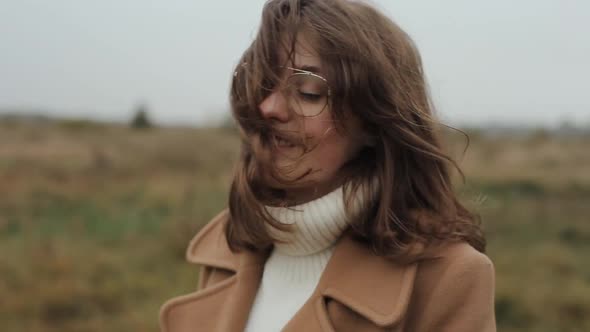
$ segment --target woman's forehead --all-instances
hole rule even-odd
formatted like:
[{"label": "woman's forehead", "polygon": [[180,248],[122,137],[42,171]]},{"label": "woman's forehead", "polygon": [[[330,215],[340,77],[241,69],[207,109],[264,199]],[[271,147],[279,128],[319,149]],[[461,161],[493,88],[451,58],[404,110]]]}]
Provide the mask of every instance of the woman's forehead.
[{"label": "woman's forehead", "polygon": [[[318,53],[304,35],[300,34],[297,38],[291,59],[286,59],[288,55],[287,50],[291,47],[282,47],[282,51],[278,53],[279,62],[293,68],[310,71],[320,75],[322,71],[322,62]],[[284,43],[283,45],[289,45]]]}]

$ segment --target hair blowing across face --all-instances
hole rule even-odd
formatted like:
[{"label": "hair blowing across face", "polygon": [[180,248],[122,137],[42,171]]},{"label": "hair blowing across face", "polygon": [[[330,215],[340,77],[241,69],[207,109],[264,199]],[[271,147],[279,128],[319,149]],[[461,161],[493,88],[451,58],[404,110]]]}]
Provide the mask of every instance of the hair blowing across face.
[{"label": "hair blowing across face", "polygon": [[234,76],[230,97],[233,115],[242,134],[242,152],[234,175],[229,198],[230,220],[225,230],[231,250],[268,248],[274,241],[265,228],[267,223],[284,230],[289,228],[273,220],[264,208],[264,203],[281,196],[281,191],[267,188],[261,179],[264,172],[278,172],[269,167],[269,157],[261,149],[272,130],[259,114],[258,106],[280,78],[274,69],[284,64],[279,52],[292,56],[297,34],[304,34],[322,60],[323,73],[331,87],[330,108],[339,130],[345,130],[344,119],[351,116],[360,121],[371,144],[346,166],[345,196],[348,201],[358,188],[372,192],[367,184],[379,183],[375,199],[367,204],[362,213],[351,225],[356,238],[370,245],[376,254],[394,258],[408,258],[417,248],[447,241],[466,241],[479,251],[485,251],[485,240],[480,229],[478,216],[468,211],[458,200],[451,181],[451,169],[455,168],[463,176],[456,162],[445,153],[439,136],[441,124],[435,120],[418,51],[409,36],[391,20],[369,5],[359,1],[335,0],[273,0],[267,2],[263,10],[261,26],[255,39],[243,55],[236,69],[247,74]]}]

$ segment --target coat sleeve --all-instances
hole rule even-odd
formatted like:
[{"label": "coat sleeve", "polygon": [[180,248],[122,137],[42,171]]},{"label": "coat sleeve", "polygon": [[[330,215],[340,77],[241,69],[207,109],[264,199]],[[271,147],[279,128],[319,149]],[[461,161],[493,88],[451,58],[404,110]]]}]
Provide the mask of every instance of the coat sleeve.
[{"label": "coat sleeve", "polygon": [[421,312],[416,317],[416,328],[411,331],[424,332],[438,331],[443,332],[496,332],[494,305],[495,281],[495,273],[493,265],[487,256],[472,250],[468,254],[457,257],[441,272],[435,285],[429,293],[422,309],[416,309]]}]

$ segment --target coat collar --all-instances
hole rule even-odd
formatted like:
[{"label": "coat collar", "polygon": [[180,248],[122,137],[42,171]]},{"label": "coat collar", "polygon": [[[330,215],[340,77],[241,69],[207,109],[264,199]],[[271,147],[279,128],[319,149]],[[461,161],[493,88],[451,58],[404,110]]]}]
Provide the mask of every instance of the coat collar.
[{"label": "coat collar", "polygon": [[[350,231],[346,231],[336,244],[333,254],[328,263],[312,296],[320,294],[324,299],[334,299],[379,326],[385,326],[393,324],[402,317],[408,304],[412,291],[417,268],[417,263],[407,264],[396,263],[374,254],[368,246],[353,239]],[[249,251],[243,251],[236,253],[231,251],[225,237],[224,226],[228,219],[229,213],[226,209],[216,217],[197,234],[190,243],[186,255],[188,262],[224,269],[237,273],[243,270],[256,270],[261,271],[269,252],[256,253]]]},{"label": "coat collar", "polygon": [[409,302],[413,287],[417,268],[417,264],[397,264],[385,258],[375,255],[368,246],[352,238],[351,231],[346,231],[337,244],[333,254],[318,284],[318,288],[323,296],[338,301],[372,322],[379,326],[387,326],[396,323],[404,314]]}]

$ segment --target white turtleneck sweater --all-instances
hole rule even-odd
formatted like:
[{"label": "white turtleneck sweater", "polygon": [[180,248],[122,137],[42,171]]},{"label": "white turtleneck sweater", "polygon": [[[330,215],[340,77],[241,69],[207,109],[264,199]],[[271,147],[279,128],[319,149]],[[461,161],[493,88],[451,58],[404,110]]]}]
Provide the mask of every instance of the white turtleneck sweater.
[{"label": "white turtleneck sweater", "polygon": [[[312,294],[319,281],[321,275],[332,254],[335,242],[347,227],[352,217],[346,214],[343,196],[343,186],[339,188],[315,200],[300,205],[289,207],[266,207],[267,211],[279,222],[294,225],[294,232],[290,233],[277,230],[269,225],[268,228],[270,233],[289,242],[287,243],[275,243],[274,248],[265,264],[263,275],[246,327],[245,332],[275,332],[280,331]],[[358,191],[351,210],[351,214],[355,214],[363,202],[362,191]]]}]

